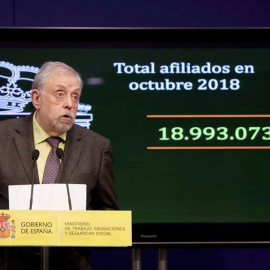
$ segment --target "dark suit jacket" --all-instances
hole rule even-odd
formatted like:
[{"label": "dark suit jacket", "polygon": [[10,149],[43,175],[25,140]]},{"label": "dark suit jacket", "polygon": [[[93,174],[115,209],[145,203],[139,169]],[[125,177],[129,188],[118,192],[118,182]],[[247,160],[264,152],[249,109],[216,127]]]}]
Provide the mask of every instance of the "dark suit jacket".
[{"label": "dark suit jacket", "polygon": [[[65,147],[65,163],[67,174],[68,183],[87,184],[87,210],[91,209],[95,210],[102,209],[118,209],[117,199],[113,183],[112,152],[111,144],[109,140],[90,130],[74,124],[67,134],[67,139]],[[0,121],[0,209],[8,209],[8,185],[27,184],[32,184],[32,173],[33,169],[32,152],[34,149],[34,145],[32,121],[32,115],[18,119]],[[61,165],[56,183],[65,183],[65,178],[64,169]],[[36,173],[36,183],[38,183],[38,177]]]}]

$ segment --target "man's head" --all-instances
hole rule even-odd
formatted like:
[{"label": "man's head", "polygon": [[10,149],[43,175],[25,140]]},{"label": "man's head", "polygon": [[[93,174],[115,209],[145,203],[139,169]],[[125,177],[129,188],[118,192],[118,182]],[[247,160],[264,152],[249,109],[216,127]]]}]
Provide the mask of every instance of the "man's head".
[{"label": "man's head", "polygon": [[80,76],[74,69],[62,62],[45,62],[38,73],[35,77],[32,87],[31,97],[33,104],[36,109],[36,119],[40,126],[51,136],[58,136],[68,131],[72,126],[75,120],[77,109],[82,88],[82,81]]}]

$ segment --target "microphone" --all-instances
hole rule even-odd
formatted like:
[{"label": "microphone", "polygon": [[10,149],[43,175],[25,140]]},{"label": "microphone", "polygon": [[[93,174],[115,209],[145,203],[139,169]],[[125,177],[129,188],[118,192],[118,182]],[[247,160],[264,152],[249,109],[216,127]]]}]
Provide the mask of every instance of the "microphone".
[{"label": "microphone", "polygon": [[58,158],[62,160],[62,165],[64,168],[65,179],[67,191],[68,196],[69,210],[72,210],[71,198],[70,196],[69,187],[67,179],[66,166],[65,168],[64,157],[64,152],[61,148],[57,148],[56,153],[58,157]]},{"label": "microphone", "polygon": [[32,173],[33,171],[32,178],[32,183],[31,190],[30,203],[29,210],[32,210],[33,199],[33,195],[34,181],[35,177],[36,165],[35,167],[37,159],[39,158],[39,154],[40,154],[38,150],[36,149],[35,148],[32,152],[33,168]]}]

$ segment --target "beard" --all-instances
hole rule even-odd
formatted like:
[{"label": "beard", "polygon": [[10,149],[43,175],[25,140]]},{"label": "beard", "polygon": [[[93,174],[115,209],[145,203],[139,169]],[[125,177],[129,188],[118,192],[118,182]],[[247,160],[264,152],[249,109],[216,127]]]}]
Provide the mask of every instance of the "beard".
[{"label": "beard", "polygon": [[[68,131],[73,126],[75,119],[74,113],[71,111],[62,111],[58,116],[54,122],[53,120],[52,127],[53,129],[60,134],[62,134]],[[63,116],[68,116],[71,118],[69,119],[64,119],[60,117],[65,117]]]}]

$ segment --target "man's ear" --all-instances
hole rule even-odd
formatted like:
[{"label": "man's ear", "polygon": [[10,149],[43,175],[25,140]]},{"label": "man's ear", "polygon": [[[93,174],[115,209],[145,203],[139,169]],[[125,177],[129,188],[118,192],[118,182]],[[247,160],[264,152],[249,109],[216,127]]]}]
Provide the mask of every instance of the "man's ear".
[{"label": "man's ear", "polygon": [[33,105],[37,111],[40,107],[40,100],[41,98],[40,93],[38,89],[32,89],[31,93],[31,97]]}]

